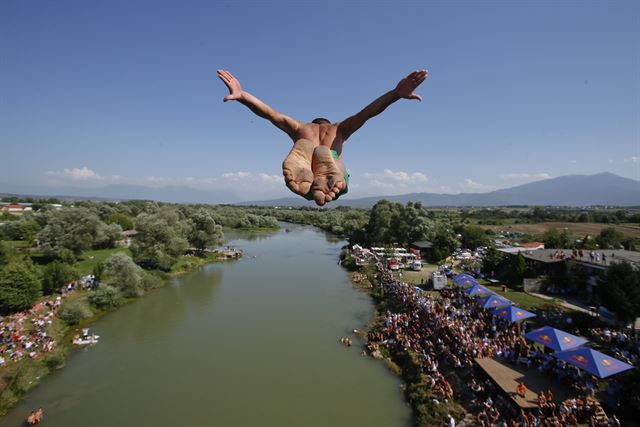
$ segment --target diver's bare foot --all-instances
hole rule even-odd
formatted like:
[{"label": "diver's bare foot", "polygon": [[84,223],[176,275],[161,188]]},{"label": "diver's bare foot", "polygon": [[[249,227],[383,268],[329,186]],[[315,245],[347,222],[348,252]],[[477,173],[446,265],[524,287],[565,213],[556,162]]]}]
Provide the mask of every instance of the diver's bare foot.
[{"label": "diver's bare foot", "polygon": [[283,162],[283,173],[286,185],[291,191],[304,197],[310,190],[314,177],[311,167],[313,153],[315,145],[311,140],[302,139],[295,142],[294,146]]},{"label": "diver's bare foot", "polygon": [[345,188],[346,184],[344,178],[344,174],[333,159],[330,149],[326,146],[317,146],[313,152],[312,165],[312,169],[315,177],[311,188],[313,192],[313,197],[317,205],[321,206],[333,200]]}]

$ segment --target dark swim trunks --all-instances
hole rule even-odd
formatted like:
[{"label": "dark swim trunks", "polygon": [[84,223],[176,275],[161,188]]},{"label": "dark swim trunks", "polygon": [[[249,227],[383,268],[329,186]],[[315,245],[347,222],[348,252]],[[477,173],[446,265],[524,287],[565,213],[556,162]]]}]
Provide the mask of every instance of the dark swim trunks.
[{"label": "dark swim trunks", "polygon": [[[347,169],[345,167],[344,174],[345,184],[345,188],[339,195],[338,194],[334,200],[337,200],[340,196],[345,194],[348,193],[348,187],[350,175]],[[314,200],[313,197],[313,192],[311,189],[304,197],[305,199],[310,200]],[[334,150],[330,150],[333,158],[338,161],[339,156],[337,152]]]}]

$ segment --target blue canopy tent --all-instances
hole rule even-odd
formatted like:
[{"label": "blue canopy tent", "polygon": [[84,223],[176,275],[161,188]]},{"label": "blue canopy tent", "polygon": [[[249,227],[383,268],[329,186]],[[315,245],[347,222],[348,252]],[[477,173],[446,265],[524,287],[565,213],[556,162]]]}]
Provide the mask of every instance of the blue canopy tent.
[{"label": "blue canopy tent", "polygon": [[497,309],[492,311],[491,313],[497,316],[507,320],[511,322],[514,322],[537,316],[535,314],[518,307],[512,305],[507,307]]},{"label": "blue canopy tent", "polygon": [[481,285],[473,285],[473,286],[464,290],[465,293],[471,296],[473,296],[485,294],[493,294],[493,291]]},{"label": "blue canopy tent", "polygon": [[553,356],[557,358],[580,368],[600,378],[604,378],[633,368],[634,367],[619,360],[587,347],[578,347],[569,350],[555,353]]},{"label": "blue canopy tent", "polygon": [[587,342],[586,339],[573,335],[549,326],[546,326],[532,331],[524,335],[527,339],[543,345],[557,351],[562,351],[577,347]]},{"label": "blue canopy tent", "polygon": [[469,286],[478,285],[481,283],[472,277],[462,277],[458,278],[458,276],[457,276],[452,279],[455,284],[459,286]]},{"label": "blue canopy tent", "polygon": [[474,278],[466,274],[459,274],[452,279],[454,283],[455,283],[460,286],[464,286],[477,285],[480,283]]},{"label": "blue canopy tent", "polygon": [[484,297],[477,298],[477,302],[485,309],[496,308],[504,306],[511,305],[512,302],[504,298],[494,294],[495,295],[491,295]]}]

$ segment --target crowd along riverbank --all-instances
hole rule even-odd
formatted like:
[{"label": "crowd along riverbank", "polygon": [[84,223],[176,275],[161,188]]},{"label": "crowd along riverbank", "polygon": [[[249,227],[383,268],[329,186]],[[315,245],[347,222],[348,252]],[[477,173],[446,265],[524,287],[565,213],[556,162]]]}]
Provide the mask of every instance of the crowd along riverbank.
[{"label": "crowd along riverbank", "polygon": [[[373,317],[366,330],[360,331],[358,335],[364,344],[363,353],[375,359],[380,359],[385,363],[389,370],[403,380],[403,395],[412,410],[413,425],[423,427],[438,425],[448,425],[451,419],[457,420],[459,425],[464,425],[465,420],[472,426],[472,421],[467,416],[465,409],[453,399],[439,396],[434,393],[422,369],[422,362],[417,352],[402,350],[398,350],[392,346],[381,345],[382,338],[387,330],[387,315],[393,311],[400,311],[395,301],[384,293],[384,279],[378,266],[374,264],[357,266],[348,249],[344,248],[341,254],[341,264],[348,272],[354,287],[369,296],[374,304],[374,312]],[[456,376],[447,374],[448,381],[461,382]]]}]

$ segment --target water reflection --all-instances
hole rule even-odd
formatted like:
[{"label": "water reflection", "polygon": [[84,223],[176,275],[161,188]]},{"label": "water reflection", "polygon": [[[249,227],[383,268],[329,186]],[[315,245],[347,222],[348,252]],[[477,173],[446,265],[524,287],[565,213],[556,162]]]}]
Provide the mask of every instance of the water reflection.
[{"label": "water reflection", "polygon": [[279,233],[279,230],[259,231],[259,232],[244,230],[225,230],[224,232],[225,240],[229,242],[240,239],[248,241],[253,241],[266,240]]}]

